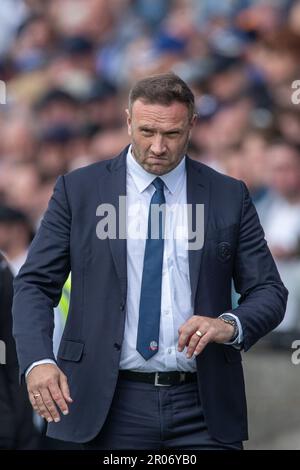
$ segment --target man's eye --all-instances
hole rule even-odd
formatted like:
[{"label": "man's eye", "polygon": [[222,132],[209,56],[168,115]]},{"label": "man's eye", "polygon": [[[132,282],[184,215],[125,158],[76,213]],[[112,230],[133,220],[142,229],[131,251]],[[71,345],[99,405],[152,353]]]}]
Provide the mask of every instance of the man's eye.
[{"label": "man's eye", "polygon": [[151,135],[152,135],[152,131],[145,129],[144,128],[141,132],[143,133],[141,134],[148,135],[146,136]]},{"label": "man's eye", "polygon": [[175,137],[179,135],[179,133],[177,132],[171,132],[166,135],[170,137]]}]

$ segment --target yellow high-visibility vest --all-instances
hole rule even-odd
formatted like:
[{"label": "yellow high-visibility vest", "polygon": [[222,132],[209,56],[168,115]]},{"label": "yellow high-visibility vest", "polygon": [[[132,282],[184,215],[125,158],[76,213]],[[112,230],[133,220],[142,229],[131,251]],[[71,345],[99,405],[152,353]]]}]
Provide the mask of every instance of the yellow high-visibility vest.
[{"label": "yellow high-visibility vest", "polygon": [[62,319],[64,325],[66,321],[68,314],[70,301],[71,283],[71,273],[70,273],[63,287],[62,292],[61,298],[58,307],[59,311],[61,314]]}]

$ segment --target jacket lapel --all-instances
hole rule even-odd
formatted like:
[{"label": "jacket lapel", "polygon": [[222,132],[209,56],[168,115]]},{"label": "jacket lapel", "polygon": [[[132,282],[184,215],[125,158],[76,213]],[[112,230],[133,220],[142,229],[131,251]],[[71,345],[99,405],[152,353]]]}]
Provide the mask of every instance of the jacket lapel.
[{"label": "jacket lapel", "polygon": [[[128,148],[127,146],[119,156],[107,163],[106,170],[103,174],[99,186],[101,201],[111,205],[115,208],[116,222],[116,238],[109,238],[109,242],[112,255],[118,277],[119,277],[123,299],[125,302],[127,294],[127,254],[126,231],[126,205],[120,206],[120,196],[126,196],[126,159]],[[124,197],[122,201],[126,201]]]},{"label": "jacket lapel", "polygon": [[[187,157],[186,159],[187,181],[187,202],[191,207],[192,210],[188,212],[189,232],[189,241],[193,238],[191,231],[195,232],[196,226],[196,204],[204,204],[204,227],[201,223],[201,229],[205,235],[206,231],[209,211],[210,193],[209,182],[205,180],[200,163],[194,161]],[[199,249],[193,250],[189,249],[188,258],[189,256],[189,268],[191,288],[192,298],[192,304],[194,307],[198,282],[200,273],[200,269],[203,250],[203,246]]]}]

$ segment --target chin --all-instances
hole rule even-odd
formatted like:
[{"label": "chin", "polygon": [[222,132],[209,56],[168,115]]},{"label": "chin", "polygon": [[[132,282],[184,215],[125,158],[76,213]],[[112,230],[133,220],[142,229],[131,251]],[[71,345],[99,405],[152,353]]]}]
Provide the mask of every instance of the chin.
[{"label": "chin", "polygon": [[148,165],[147,171],[154,174],[158,175],[162,175],[168,172],[169,170],[167,168],[162,165],[157,165],[157,164],[155,165]]}]

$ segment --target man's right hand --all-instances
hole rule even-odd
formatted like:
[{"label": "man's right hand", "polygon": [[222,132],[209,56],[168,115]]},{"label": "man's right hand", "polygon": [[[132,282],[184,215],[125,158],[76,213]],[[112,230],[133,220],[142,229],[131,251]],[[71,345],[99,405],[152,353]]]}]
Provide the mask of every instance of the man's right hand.
[{"label": "man's right hand", "polygon": [[38,414],[49,422],[55,421],[56,422],[60,422],[60,417],[58,409],[65,415],[69,414],[69,409],[67,403],[72,403],[73,401],[70,395],[67,378],[56,364],[42,364],[34,367],[28,374],[26,379],[29,398],[33,408]]}]

